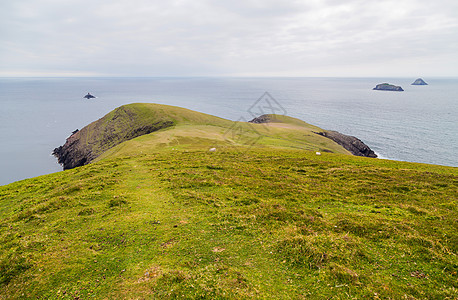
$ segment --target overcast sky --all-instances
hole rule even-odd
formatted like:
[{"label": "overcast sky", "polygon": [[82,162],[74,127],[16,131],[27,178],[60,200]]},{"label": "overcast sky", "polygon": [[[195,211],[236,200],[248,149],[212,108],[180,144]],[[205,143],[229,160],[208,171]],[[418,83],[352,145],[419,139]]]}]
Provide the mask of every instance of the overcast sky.
[{"label": "overcast sky", "polygon": [[0,76],[237,76],[404,76],[415,77],[426,76],[458,76],[458,0],[348,0],[159,0],[0,0]]}]

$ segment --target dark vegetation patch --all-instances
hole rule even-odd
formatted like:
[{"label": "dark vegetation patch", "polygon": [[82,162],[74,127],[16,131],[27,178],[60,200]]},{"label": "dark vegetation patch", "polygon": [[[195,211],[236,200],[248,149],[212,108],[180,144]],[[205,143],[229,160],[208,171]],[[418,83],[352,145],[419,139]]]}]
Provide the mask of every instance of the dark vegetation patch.
[{"label": "dark vegetation patch", "polygon": [[121,197],[116,197],[115,195],[115,198],[108,201],[108,206],[109,208],[118,207],[124,205],[128,203],[127,200]]}]

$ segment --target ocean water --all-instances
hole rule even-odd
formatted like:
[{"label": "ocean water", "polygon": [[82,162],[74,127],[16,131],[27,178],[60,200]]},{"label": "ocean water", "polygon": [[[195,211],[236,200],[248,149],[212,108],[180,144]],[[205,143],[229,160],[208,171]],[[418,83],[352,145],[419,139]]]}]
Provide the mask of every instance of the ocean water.
[{"label": "ocean water", "polygon": [[[252,119],[249,109],[267,90],[281,108],[281,112],[326,129],[335,130],[360,138],[382,158],[443,165],[458,167],[458,79],[424,78],[429,86],[410,86],[416,78],[0,78],[0,185],[62,170],[51,153],[54,148],[63,144],[72,131],[100,118],[113,109],[124,104],[139,102],[159,103],[179,106],[233,120]],[[406,90],[402,92],[372,91],[375,84],[387,82],[402,86]],[[97,95],[96,99],[88,100],[81,98],[88,92]],[[270,108],[264,107],[264,113],[271,113]]]}]

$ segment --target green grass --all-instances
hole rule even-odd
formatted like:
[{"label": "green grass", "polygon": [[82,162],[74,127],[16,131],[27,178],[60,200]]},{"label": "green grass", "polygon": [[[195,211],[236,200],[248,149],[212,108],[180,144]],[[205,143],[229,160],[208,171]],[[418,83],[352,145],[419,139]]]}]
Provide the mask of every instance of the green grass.
[{"label": "green grass", "polygon": [[[207,152],[216,140],[227,146],[234,144],[222,138],[221,128],[214,127],[213,137],[192,142],[195,137],[190,128],[175,126],[156,135],[143,136],[115,147],[106,158],[87,166],[22,181],[0,187],[0,299],[24,298],[107,299],[179,298],[238,299],[245,298],[298,299],[457,299],[457,262],[457,204],[458,172],[456,168],[371,159],[340,154],[322,153],[321,157],[310,151],[276,148],[267,142],[252,148],[234,147],[218,148],[216,152]],[[276,128],[269,131],[271,140],[284,129]],[[289,139],[294,143],[297,133],[291,132]],[[209,130],[209,124],[202,124],[201,130]]]}]

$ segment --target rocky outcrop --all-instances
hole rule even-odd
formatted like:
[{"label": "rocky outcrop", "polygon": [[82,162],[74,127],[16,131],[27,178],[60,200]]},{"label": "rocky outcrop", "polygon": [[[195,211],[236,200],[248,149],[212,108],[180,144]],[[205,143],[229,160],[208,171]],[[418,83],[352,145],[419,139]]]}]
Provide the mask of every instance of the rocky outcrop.
[{"label": "rocky outcrop", "polygon": [[266,114],[255,118],[248,122],[251,123],[259,124],[273,122],[275,120],[273,116],[274,115],[270,115]]},{"label": "rocky outcrop", "polygon": [[[86,143],[84,141],[85,139],[80,132],[84,132],[84,128],[67,138],[65,144],[54,149],[52,154],[57,157],[58,161],[63,167],[63,170],[70,169],[90,163],[105,151],[123,142],[142,135],[148,134],[153,132],[173,125],[173,122],[160,122],[150,125],[132,129],[132,131],[122,134],[113,134],[107,133],[100,136],[100,142]],[[103,144],[111,146],[108,147],[101,147]]]},{"label": "rocky outcrop", "polygon": [[415,80],[411,85],[429,85],[421,78],[419,78]]},{"label": "rocky outcrop", "polygon": [[372,89],[375,90],[392,91],[404,91],[401,86],[398,86],[387,83],[377,84],[376,87]]},{"label": "rocky outcrop", "polygon": [[332,140],[353,154],[353,155],[367,157],[376,158],[377,156],[374,151],[369,148],[366,144],[357,138],[353,136],[347,136],[349,135],[342,134],[336,131],[326,131],[324,132],[315,132],[315,133],[328,138]]}]

